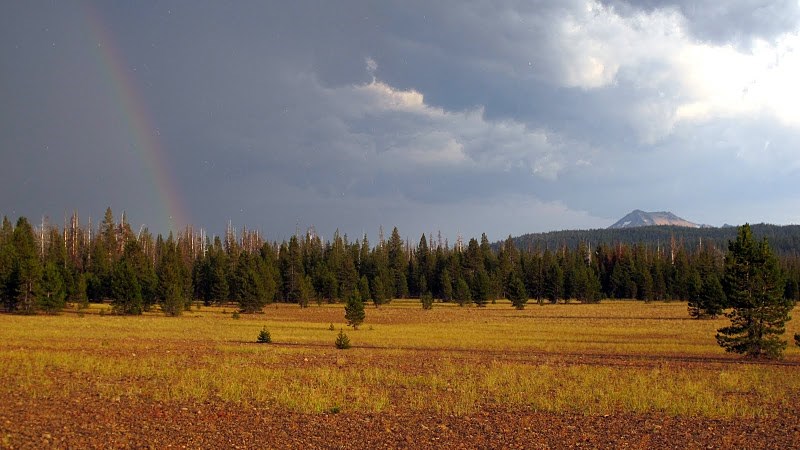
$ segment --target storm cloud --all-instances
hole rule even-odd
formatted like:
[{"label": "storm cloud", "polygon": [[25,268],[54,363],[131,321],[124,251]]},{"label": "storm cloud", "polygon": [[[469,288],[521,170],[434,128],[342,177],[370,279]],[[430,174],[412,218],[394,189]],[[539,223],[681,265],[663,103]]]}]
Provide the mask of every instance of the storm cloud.
[{"label": "storm cloud", "polygon": [[534,231],[607,226],[632,209],[669,210],[692,221],[713,224],[752,222],[800,223],[800,197],[795,180],[800,169],[800,87],[800,26],[797,2],[645,2],[568,0],[531,2],[459,1],[425,2],[297,2],[17,3],[0,20],[0,59],[4,78],[0,111],[0,214],[59,218],[73,208],[97,218],[108,205],[161,233],[190,222],[219,233],[229,220],[279,239],[311,224],[328,237],[337,229],[354,237],[397,225],[405,237],[440,231],[451,239],[485,232],[493,239]]}]

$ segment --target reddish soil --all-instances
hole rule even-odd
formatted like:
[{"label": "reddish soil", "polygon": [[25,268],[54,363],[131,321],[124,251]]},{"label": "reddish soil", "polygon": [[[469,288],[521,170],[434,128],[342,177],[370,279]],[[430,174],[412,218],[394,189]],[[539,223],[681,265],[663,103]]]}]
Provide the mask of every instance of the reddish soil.
[{"label": "reddish soil", "polygon": [[557,414],[520,410],[489,409],[465,417],[441,416],[411,412],[301,414],[220,403],[186,404],[168,404],[124,398],[114,401],[89,397],[65,399],[35,399],[19,395],[0,395],[0,446],[7,448],[352,448],[628,448],[652,449],[663,448],[762,448],[787,449],[800,447],[800,423],[796,411],[785,411],[770,419],[725,420],[669,417],[655,414],[616,414],[608,416],[586,416],[574,414]]},{"label": "reddish soil", "polygon": [[[0,448],[21,449],[64,448],[342,448],[365,449],[398,448],[492,448],[513,449],[560,448],[614,448],[653,449],[667,448],[784,449],[800,448],[800,407],[797,403],[767,418],[745,419],[716,419],[668,416],[661,414],[616,413],[609,415],[583,415],[575,413],[553,413],[489,406],[467,416],[439,415],[394,407],[380,413],[306,414],[213,401],[201,403],[164,403],[138,397],[103,398],[89,393],[69,398],[43,398],[12,391],[15,380],[5,379],[0,367],[0,380],[7,388],[0,390]],[[655,367],[663,366],[692,368],[729,367],[750,364],[774,364],[800,369],[798,359],[771,362],[746,360],[735,356],[631,355],[591,353],[551,353],[526,350],[386,348],[358,346],[346,355],[327,345],[277,343],[272,345],[307,348],[310,352],[289,353],[279,361],[255,361],[251,364],[303,367],[348,365],[355,368],[385,365],[409,374],[437,370],[441,361],[469,366],[508,362],[524,365]],[[214,344],[194,341],[139,342],[143,352],[178,352],[190,356],[185,364],[203,364],[203,359],[193,357],[220,352]],[[316,316],[309,319],[323,324],[341,319],[341,310],[308,308]],[[92,350],[115,357],[124,357],[129,351],[111,347]],[[382,321],[400,320],[401,316],[390,311]],[[30,342],[31,350],[45,348],[41,342]],[[72,375],[56,373],[54,379],[66,379]],[[260,345],[240,341],[239,345]]]}]

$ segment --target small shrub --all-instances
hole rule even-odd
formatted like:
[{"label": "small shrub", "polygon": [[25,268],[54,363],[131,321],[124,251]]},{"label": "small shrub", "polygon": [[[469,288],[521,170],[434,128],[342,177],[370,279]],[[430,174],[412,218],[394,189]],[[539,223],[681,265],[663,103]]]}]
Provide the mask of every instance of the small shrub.
[{"label": "small shrub", "polygon": [[331,323],[328,329],[331,331],[335,331],[335,328],[333,324]]},{"label": "small shrub", "polygon": [[339,334],[337,336],[335,343],[336,348],[339,349],[348,349],[352,346],[351,345],[349,338],[343,331],[344,330],[340,330]]},{"label": "small shrub", "polygon": [[257,342],[260,343],[271,343],[272,341],[271,336],[269,332],[266,328],[267,327],[263,327],[259,334],[257,338]]},{"label": "small shrub", "polygon": [[334,406],[330,408],[329,411],[332,414],[338,414],[341,410],[340,406]]},{"label": "small shrub", "polygon": [[240,315],[239,311],[234,311],[232,315],[232,318],[237,320],[240,319]]}]

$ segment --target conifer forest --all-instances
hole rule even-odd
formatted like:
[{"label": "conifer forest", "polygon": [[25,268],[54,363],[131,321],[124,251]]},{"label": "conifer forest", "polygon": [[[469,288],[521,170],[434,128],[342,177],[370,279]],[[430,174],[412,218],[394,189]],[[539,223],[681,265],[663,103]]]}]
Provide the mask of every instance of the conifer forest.
[{"label": "conifer forest", "polygon": [[[139,314],[157,307],[167,315],[179,315],[196,300],[208,305],[236,302],[242,312],[253,313],[274,302],[295,303],[304,308],[313,303],[338,303],[354,298],[377,307],[396,298],[432,298],[440,302],[482,306],[501,298],[516,299],[515,306],[522,309],[527,301],[542,303],[576,302],[593,303],[605,298],[647,301],[688,300],[690,314],[697,317],[720,315],[726,304],[722,287],[725,250],[710,239],[689,245],[683,240],[643,240],[634,243],[577,241],[574,245],[540,246],[534,242],[521,249],[513,237],[492,245],[485,235],[452,244],[442,238],[422,235],[415,243],[403,238],[395,227],[386,239],[381,228],[379,241],[371,244],[366,235],[353,239],[336,233],[328,240],[309,230],[282,242],[266,241],[258,231],[228,227],[224,236],[210,236],[190,226],[178,234],[153,236],[145,227],[134,231],[124,214],[117,221],[110,207],[97,227],[73,214],[63,228],[45,223],[36,227],[23,216],[13,223],[5,217],[0,232],[0,284],[5,311],[21,313],[55,313],[68,303],[110,302],[117,314]],[[783,275],[780,288],[783,297],[795,302],[800,296],[800,259],[796,250],[780,253],[779,265]]]}]

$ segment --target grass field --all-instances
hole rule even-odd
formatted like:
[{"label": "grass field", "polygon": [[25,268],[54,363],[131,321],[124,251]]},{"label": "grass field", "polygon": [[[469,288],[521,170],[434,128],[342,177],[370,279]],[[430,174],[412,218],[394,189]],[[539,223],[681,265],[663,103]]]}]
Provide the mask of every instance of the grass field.
[{"label": "grass field", "polygon": [[[31,399],[93,395],[101,398],[167,402],[222,402],[308,413],[337,411],[376,412],[405,409],[463,416],[485,408],[528,408],[541,411],[599,414],[618,412],[652,412],[678,416],[723,417],[764,417],[789,407],[800,394],[800,351],[791,343],[782,362],[755,362],[724,353],[713,337],[727,319],[698,321],[688,318],[685,303],[604,302],[596,305],[531,305],[519,312],[505,302],[481,308],[436,304],[431,312],[422,310],[417,301],[396,301],[379,309],[368,307],[365,323],[356,332],[345,327],[342,305],[312,306],[304,310],[294,305],[271,305],[261,314],[232,318],[233,307],[197,307],[174,319],[155,312],[135,317],[109,316],[109,305],[94,305],[80,313],[71,309],[57,316],[0,316],[0,393],[18,392]],[[354,348],[344,351],[335,349],[333,342],[340,328],[348,333]],[[272,335],[273,344],[256,344],[257,334],[265,325]],[[800,323],[789,322],[787,338],[800,330]]]}]

